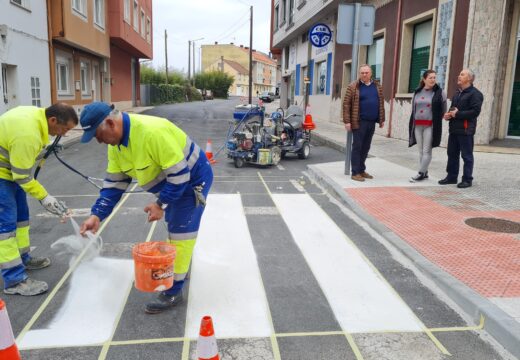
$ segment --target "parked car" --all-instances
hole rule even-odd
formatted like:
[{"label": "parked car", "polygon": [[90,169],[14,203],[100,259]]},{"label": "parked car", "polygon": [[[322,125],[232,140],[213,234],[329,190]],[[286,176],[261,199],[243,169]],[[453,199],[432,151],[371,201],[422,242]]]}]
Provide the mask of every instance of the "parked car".
[{"label": "parked car", "polygon": [[214,98],[213,92],[210,90],[206,90],[206,92],[205,99],[208,100],[213,100]]},{"label": "parked car", "polygon": [[275,96],[273,92],[263,92],[259,95],[259,99],[265,102],[269,103],[275,100]]}]

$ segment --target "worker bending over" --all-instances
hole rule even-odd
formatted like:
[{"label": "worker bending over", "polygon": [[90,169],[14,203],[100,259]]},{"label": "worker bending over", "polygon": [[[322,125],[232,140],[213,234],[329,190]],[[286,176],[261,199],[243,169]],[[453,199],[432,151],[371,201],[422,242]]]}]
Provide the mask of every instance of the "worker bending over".
[{"label": "worker bending over", "polygon": [[4,293],[28,296],[44,293],[48,288],[47,282],[30,279],[25,270],[36,270],[44,268],[50,265],[50,259],[45,257],[32,257],[29,253],[30,249],[29,228],[29,211],[26,193],[39,200],[46,210],[60,217],[67,213],[67,209],[63,203],[47,193],[44,187],[34,178],[32,174],[37,162],[43,157],[43,149],[49,142],[49,135],[56,136],[62,136],[78,124],[78,118],[74,109],[68,105],[58,103],[46,108],[39,108],[31,106],[20,106],[8,111],[0,116],[0,267],[4,284]]},{"label": "worker bending over", "polygon": [[169,242],[177,247],[174,271],[174,285],[169,289],[160,293],[156,300],[146,304],[145,311],[149,313],[159,313],[176,305],[183,300],[183,287],[185,278],[188,271],[206,199],[213,180],[213,172],[204,152],[182,130],[166,119],[157,117],[119,112],[104,102],[94,102],[84,107],[80,117],[80,122],[85,132],[81,140],[84,144],[95,137],[98,142],[108,144],[108,158],[107,173],[99,197],[91,209],[91,216],[83,222],[80,230],[83,235],[87,231],[97,232],[101,221],[111,213],[134,177],[143,189],[156,195],[158,200],[145,206],[144,210],[148,215],[149,222],[161,219],[165,214],[165,219],[168,224]]}]

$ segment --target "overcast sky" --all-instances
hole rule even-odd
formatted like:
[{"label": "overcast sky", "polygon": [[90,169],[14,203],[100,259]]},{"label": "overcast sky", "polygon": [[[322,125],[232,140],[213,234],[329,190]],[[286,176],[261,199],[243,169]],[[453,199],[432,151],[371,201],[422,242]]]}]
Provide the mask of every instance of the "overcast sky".
[{"label": "overcast sky", "polygon": [[152,63],[154,67],[164,67],[165,63],[164,45],[164,31],[167,30],[168,66],[187,73],[188,63],[188,40],[203,39],[196,42],[196,66],[199,70],[200,44],[214,44],[215,40],[221,43],[228,43],[232,42],[237,45],[249,46],[249,6],[253,5],[253,49],[269,53],[270,0],[153,0],[153,59]]}]

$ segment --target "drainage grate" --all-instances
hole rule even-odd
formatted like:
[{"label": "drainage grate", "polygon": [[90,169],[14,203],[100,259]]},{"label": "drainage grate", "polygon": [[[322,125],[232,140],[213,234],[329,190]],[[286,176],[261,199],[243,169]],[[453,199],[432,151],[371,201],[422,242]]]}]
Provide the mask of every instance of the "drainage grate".
[{"label": "drainage grate", "polygon": [[520,223],[504,219],[494,218],[479,217],[477,218],[470,218],[465,220],[465,223],[469,226],[482,230],[501,233],[520,233]]}]

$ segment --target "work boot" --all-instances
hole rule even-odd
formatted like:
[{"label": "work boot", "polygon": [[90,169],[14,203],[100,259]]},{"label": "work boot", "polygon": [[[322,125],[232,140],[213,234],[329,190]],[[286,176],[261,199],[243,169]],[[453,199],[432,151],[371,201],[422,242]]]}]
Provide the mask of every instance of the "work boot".
[{"label": "work boot", "polygon": [[42,281],[34,280],[28,277],[27,279],[11,287],[4,289],[4,293],[12,295],[32,296],[37,295],[44,293],[48,290],[48,286],[46,282]]},{"label": "work boot", "polygon": [[160,313],[166,310],[170,309],[179,304],[183,301],[183,293],[182,290],[179,294],[175,295],[167,295],[161,292],[156,300],[155,300],[145,305],[145,312],[149,314],[155,314]]},{"label": "work boot", "polygon": [[29,260],[24,263],[25,268],[28,270],[38,270],[49,266],[51,263],[50,259],[46,257],[30,257]]}]

